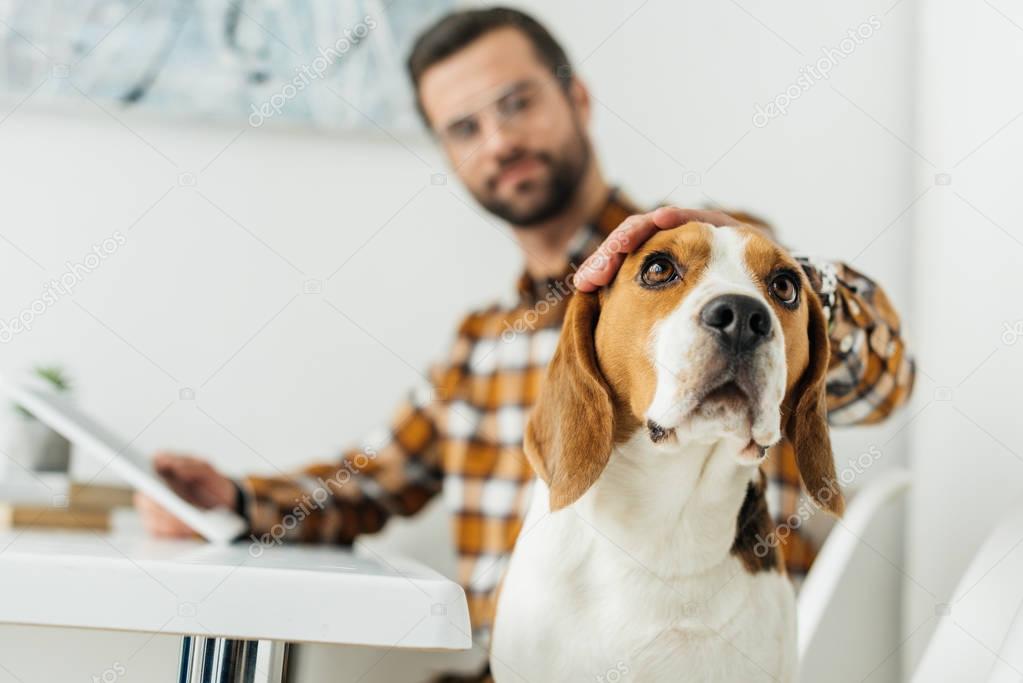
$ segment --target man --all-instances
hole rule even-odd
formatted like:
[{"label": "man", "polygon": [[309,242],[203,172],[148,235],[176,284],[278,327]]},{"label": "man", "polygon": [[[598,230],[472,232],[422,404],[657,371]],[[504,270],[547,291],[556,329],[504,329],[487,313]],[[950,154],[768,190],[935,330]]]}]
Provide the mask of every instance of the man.
[{"label": "man", "polygon": [[[474,630],[484,637],[491,623],[495,588],[522,524],[532,472],[522,452],[523,426],[555,344],[573,273],[616,227],[621,226],[578,274],[579,286],[588,290],[609,282],[622,258],[655,231],[695,219],[722,225],[737,222],[726,214],[666,208],[641,216],[621,193],[607,185],[588,135],[590,101],[586,88],[572,73],[562,48],[537,21],[512,9],[456,11],[427,30],[419,39],[408,61],[420,113],[444,150],[453,169],[481,205],[510,224],[526,262],[515,305],[470,313],[461,325],[447,361],[433,371],[433,400],[412,397],[398,409],[388,439],[345,454],[339,461],[310,466],[293,477],[249,477],[235,483],[198,459],[158,455],[157,467],[173,486],[201,505],[236,507],[248,517],[255,538],[342,544],[382,528],[391,515],[413,515],[441,490],[454,518],[460,580],[466,589]],[[908,397],[914,369],[903,347],[898,319],[881,290],[850,268],[804,264],[828,311],[834,350],[828,385],[832,421],[843,425],[881,420]],[[778,520],[796,512],[800,486],[790,445],[781,445],[767,461]],[[147,527],[156,534],[185,535],[188,530],[147,498],[137,501]],[[812,559],[813,550],[796,529],[781,543],[790,573],[801,577]]]}]

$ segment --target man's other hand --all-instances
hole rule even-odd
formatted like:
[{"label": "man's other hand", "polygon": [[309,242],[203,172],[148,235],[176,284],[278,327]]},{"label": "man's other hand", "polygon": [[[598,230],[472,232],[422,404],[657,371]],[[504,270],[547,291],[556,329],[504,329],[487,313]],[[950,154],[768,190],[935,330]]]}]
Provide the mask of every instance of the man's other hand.
[{"label": "man's other hand", "polygon": [[[206,462],[197,458],[161,452],[154,457],[154,469],[179,496],[200,508],[226,507],[233,510],[237,507],[238,492],[233,482]],[[142,493],[137,492],[134,497],[134,504],[141,517],[146,531],[157,536],[181,538],[195,536],[193,530],[175,517],[152,499]]]},{"label": "man's other hand", "polygon": [[574,283],[577,289],[584,292],[592,292],[611,282],[628,254],[634,251],[659,230],[675,228],[686,223],[695,221],[708,223],[717,226],[738,226],[744,223],[720,211],[687,209],[676,207],[661,207],[652,212],[630,216],[609,235],[600,246],[583,264],[575,274]]}]

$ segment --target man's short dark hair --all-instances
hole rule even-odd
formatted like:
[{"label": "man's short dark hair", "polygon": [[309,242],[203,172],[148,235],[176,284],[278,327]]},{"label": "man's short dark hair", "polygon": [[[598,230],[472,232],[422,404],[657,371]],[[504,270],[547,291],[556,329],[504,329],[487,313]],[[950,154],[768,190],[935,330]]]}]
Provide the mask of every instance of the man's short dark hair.
[{"label": "man's short dark hair", "polygon": [[420,81],[425,71],[435,64],[456,53],[489,32],[504,28],[514,28],[522,32],[532,45],[537,57],[543,65],[547,67],[566,91],[571,81],[571,68],[564,50],[543,25],[529,15],[518,10],[502,7],[456,11],[443,17],[419,35],[407,60],[407,67],[415,92],[415,101],[418,112],[429,128],[430,123],[422,104],[419,91]]}]

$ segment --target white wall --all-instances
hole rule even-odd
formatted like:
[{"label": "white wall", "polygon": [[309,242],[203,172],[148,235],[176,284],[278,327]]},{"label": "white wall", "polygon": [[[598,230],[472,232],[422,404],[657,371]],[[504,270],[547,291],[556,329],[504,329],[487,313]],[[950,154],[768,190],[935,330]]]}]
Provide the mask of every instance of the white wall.
[{"label": "white wall", "polygon": [[[912,434],[915,482],[911,508],[911,542],[907,567],[907,635],[912,633],[906,654],[917,658],[939,619],[956,619],[956,605],[944,611],[959,578],[994,522],[1019,503],[1023,490],[1023,426],[1020,420],[1018,392],[1023,380],[1023,344],[1002,336],[1023,319],[1023,228],[1023,199],[1020,194],[1019,150],[1023,147],[1023,92],[1017,86],[1023,65],[1023,11],[1009,3],[964,3],[929,0],[921,6],[920,86],[917,188],[932,188],[917,206],[915,299],[920,347],[920,382]],[[951,184],[935,185],[935,174],[948,174]],[[996,647],[1001,644],[977,642],[977,648]]]},{"label": "white wall", "polygon": [[[145,449],[182,448],[206,454],[232,473],[286,469],[331,453],[382,420],[403,390],[444,347],[461,310],[507,291],[520,263],[508,233],[470,207],[455,184],[430,185],[431,174],[446,171],[426,139],[207,126],[99,109],[91,105],[61,109],[29,100],[0,124],[0,186],[5,188],[0,229],[0,317],[11,318],[40,294],[43,279],[59,276],[67,260],[80,260],[94,244],[121,230],[128,242],[83,281],[73,298],[61,300],[1,351],[0,371],[19,371],[37,362],[61,362],[73,373],[81,401]],[[607,174],[643,205],[668,200],[690,205],[712,202],[753,210],[775,221],[788,242],[813,253],[845,259],[884,282],[899,308],[908,312],[911,296],[909,215],[903,211],[920,190],[911,153],[915,2],[872,1],[840,7],[808,2],[575,2],[524,2],[563,39],[596,98],[594,133]],[[763,129],[751,124],[755,108],[781,93],[812,63],[873,14],[881,21],[877,32]],[[837,452],[844,461],[878,445],[885,455],[879,470],[905,457],[907,412],[886,426],[839,434]],[[450,573],[451,556],[438,550],[448,525],[436,509],[425,533],[404,528],[395,542]],[[302,293],[311,278],[325,281],[322,293]],[[197,187],[177,186],[181,173],[195,174]],[[178,400],[185,387],[196,390],[196,400]],[[4,102],[0,119],[18,103]]]}]

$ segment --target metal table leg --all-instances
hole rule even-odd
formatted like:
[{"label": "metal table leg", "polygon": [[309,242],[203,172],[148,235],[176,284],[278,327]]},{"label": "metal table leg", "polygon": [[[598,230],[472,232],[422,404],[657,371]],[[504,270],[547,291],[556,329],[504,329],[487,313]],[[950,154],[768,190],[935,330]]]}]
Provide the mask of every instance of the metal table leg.
[{"label": "metal table leg", "polygon": [[287,683],[287,664],[289,644],[277,641],[250,641],[198,636],[183,636],[179,660],[178,683]]}]

